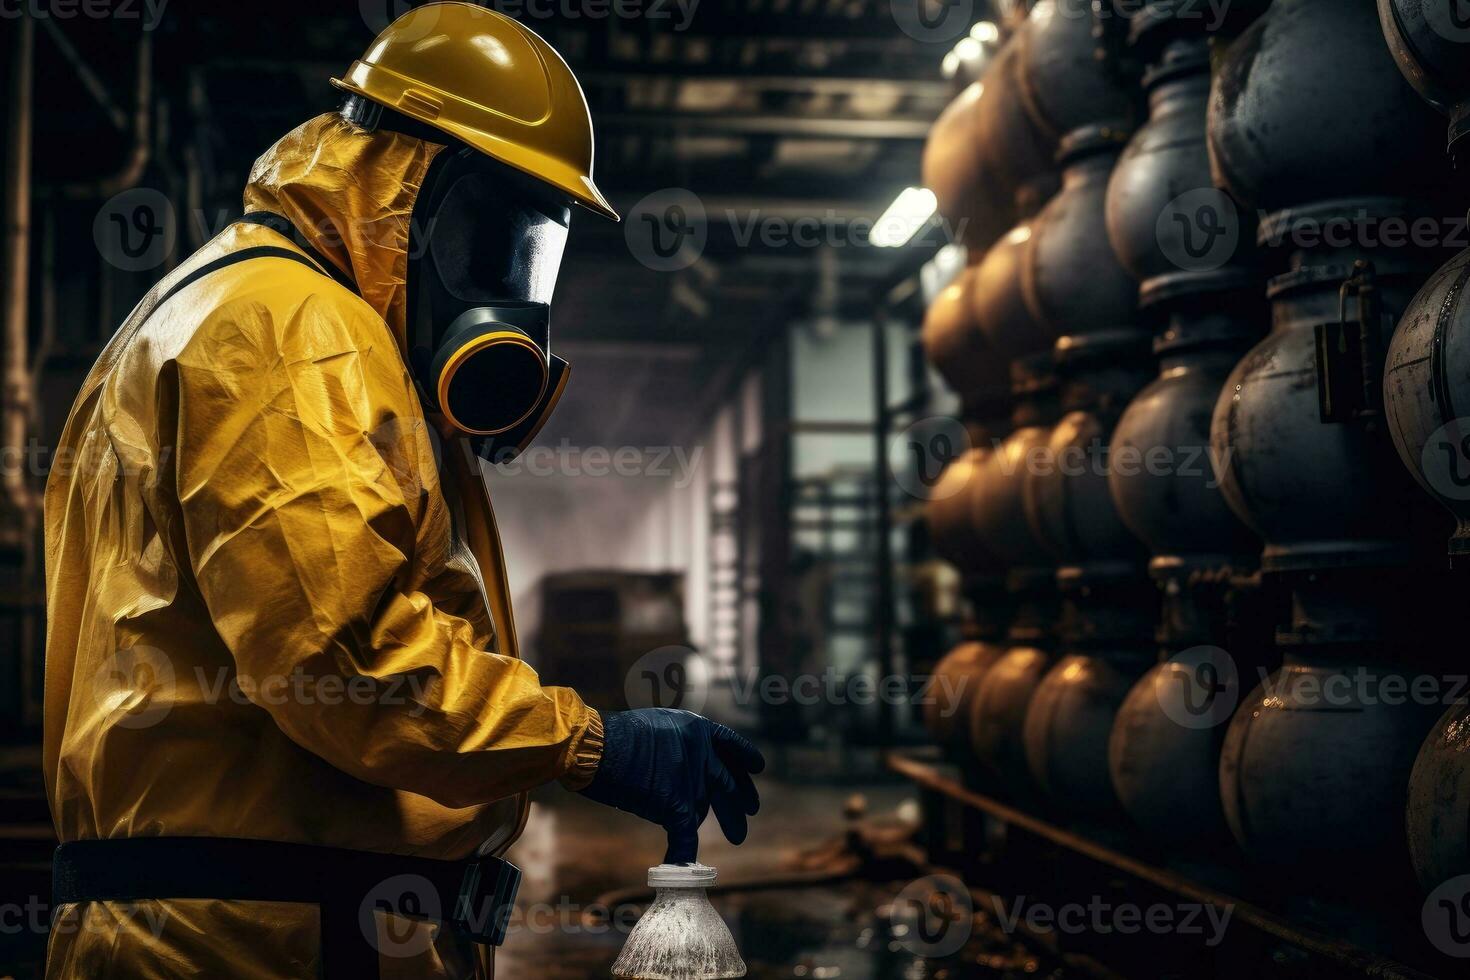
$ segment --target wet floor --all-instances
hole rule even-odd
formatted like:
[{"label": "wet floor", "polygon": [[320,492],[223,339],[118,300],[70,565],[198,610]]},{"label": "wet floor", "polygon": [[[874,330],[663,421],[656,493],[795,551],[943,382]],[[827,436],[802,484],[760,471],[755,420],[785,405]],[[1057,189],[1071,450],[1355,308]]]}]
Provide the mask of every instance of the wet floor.
[{"label": "wet floor", "polygon": [[[714,903],[732,931],[753,980],[904,980],[1073,976],[1060,965],[1015,942],[982,912],[976,915],[959,949],[941,954],[907,931],[903,917],[893,915],[894,902],[909,881],[879,883],[851,880],[835,884],[717,895]],[[562,792],[548,792],[537,802],[525,835],[511,856],[526,874],[511,935],[498,957],[498,975],[523,980],[580,980],[606,977],[641,907],[640,901],[615,902],[608,916],[595,902],[613,890],[642,887],[647,867],[661,860],[663,843],[660,831]],[[900,785],[857,787],[798,786],[768,778],[762,781],[763,811],[752,821],[750,839],[739,849],[726,844],[712,818],[704,828],[700,860],[719,868],[722,881],[746,881],[789,869],[799,851],[839,837],[844,830],[843,803],[856,791],[862,792],[873,815],[912,807],[911,792]]]}]

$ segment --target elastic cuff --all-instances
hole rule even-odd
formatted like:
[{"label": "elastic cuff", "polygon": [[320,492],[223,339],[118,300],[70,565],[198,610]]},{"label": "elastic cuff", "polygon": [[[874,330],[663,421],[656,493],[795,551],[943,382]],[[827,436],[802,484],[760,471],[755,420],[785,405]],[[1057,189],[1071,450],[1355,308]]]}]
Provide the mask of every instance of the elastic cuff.
[{"label": "elastic cuff", "polygon": [[584,789],[592,780],[601,761],[605,742],[605,736],[602,718],[596,710],[588,707],[587,711],[588,715],[587,726],[578,742],[572,758],[572,764],[561,778],[561,782],[566,788],[575,792]]}]

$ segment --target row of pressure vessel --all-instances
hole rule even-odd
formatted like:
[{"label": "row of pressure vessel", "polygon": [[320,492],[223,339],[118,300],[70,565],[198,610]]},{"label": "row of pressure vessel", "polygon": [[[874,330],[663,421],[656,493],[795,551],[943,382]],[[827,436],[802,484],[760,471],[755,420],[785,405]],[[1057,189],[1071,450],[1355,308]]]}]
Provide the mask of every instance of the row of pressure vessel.
[{"label": "row of pressure vessel", "polygon": [[[1121,809],[1152,833],[1215,841],[1229,831],[1261,860],[1329,860],[1344,847],[1390,855],[1407,837],[1426,888],[1470,870],[1465,709],[1453,707],[1425,741],[1444,705],[1438,695],[1386,696],[1413,686],[1451,693],[1453,658],[1422,639],[1452,635],[1455,588],[1418,544],[1438,513],[1410,476],[1460,517],[1454,550],[1470,526],[1470,447],[1452,407],[1470,379],[1462,289],[1470,274],[1470,252],[1429,274],[1451,239],[1453,181],[1441,155],[1443,126],[1408,83],[1451,116],[1457,140],[1470,102],[1470,62],[1415,0],[1286,0],[1242,5],[1211,27],[1191,0],[1144,1],[1126,26],[1087,20],[1081,1],[1043,0],[934,127],[924,174],[975,260],[932,304],[923,333],[932,362],[963,397],[976,447],[952,463],[928,507],[936,547],[967,574],[974,602],[1016,607],[1000,583],[1053,567],[1067,613],[1045,642],[990,634],[965,642],[942,663],[957,701],[930,707],[930,727],[983,779],[1013,794],[1039,790],[1060,804],[1098,816]],[[1146,569],[1158,590],[1151,599],[1125,584],[1131,569]],[[1118,51],[1148,66],[1133,90]],[[1151,366],[1129,341],[1140,330],[1154,339]],[[1105,59],[1095,54],[1109,34],[1127,39]]]}]

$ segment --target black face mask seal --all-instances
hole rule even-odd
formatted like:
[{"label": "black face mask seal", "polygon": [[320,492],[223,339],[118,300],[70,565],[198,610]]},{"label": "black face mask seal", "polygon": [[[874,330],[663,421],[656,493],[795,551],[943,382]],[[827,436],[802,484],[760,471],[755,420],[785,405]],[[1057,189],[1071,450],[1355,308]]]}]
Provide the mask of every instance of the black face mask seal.
[{"label": "black face mask seal", "polygon": [[409,242],[407,332],[409,365],[427,406],[472,439],[481,457],[501,463],[517,457],[548,419],[568,380],[569,365],[550,351],[549,307],[571,219],[569,203],[550,188],[467,147],[450,145],[431,164],[412,215]]}]

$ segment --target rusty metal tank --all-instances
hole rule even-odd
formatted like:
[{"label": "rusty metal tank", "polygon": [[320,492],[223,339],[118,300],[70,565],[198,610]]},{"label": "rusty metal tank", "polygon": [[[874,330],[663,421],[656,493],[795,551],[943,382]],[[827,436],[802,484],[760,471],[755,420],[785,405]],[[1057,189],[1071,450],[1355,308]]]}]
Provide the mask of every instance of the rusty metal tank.
[{"label": "rusty metal tank", "polygon": [[971,748],[978,765],[993,782],[1006,788],[1013,794],[1026,794],[1033,786],[1033,780],[1026,756],[1024,735],[1026,715],[1037,688],[1056,662],[1055,655],[1035,645],[1020,644],[1009,647],[984,675],[977,686],[969,717]]},{"label": "rusty metal tank", "polygon": [[1062,165],[1062,187],[1033,220],[1023,251],[1022,274],[1024,297],[1033,318],[1058,338],[1111,332],[1121,328],[1132,329],[1137,299],[1137,283],[1120,264],[1107,238],[1105,210],[1109,177],[1129,134],[1116,127],[1093,125],[1071,132],[1063,141],[1058,157]]},{"label": "rusty metal tank", "polygon": [[976,532],[971,513],[972,483],[985,458],[991,451],[988,446],[974,446],[949,463],[941,474],[925,507],[925,514],[934,548],[940,556],[967,575],[1004,570],[1003,564],[986,545]]},{"label": "rusty metal tank", "polygon": [[[1110,344],[1100,352],[1096,343],[1087,343],[1082,365],[1076,357],[1063,358],[1069,374],[1063,384],[1073,408],[1053,429],[1038,462],[1029,468],[1025,489],[1026,516],[1034,535],[1045,544],[1059,565],[1057,580],[1065,608],[1060,631],[1062,656],[1038,683],[1028,706],[1023,727],[1025,754],[1033,779],[1054,802],[1078,814],[1108,816],[1118,808],[1108,767],[1108,740],[1117,711],[1129,689],[1154,661],[1152,633],[1157,595],[1144,573],[1145,550],[1120,519],[1108,487],[1112,419],[1148,376],[1147,361],[1127,344]],[[1065,350],[1069,338],[1062,338],[1058,350]]]},{"label": "rusty metal tank", "polygon": [[965,759],[971,754],[969,721],[975,697],[981,682],[991,668],[1006,652],[1006,646],[981,640],[968,640],[955,647],[935,666],[922,711],[925,727],[938,743],[954,757]]},{"label": "rusty metal tank", "polygon": [[1380,25],[1393,57],[1404,76],[1422,97],[1450,120],[1448,142],[1451,156],[1462,157],[1465,146],[1465,137],[1470,134],[1470,26],[1452,3],[1435,0],[1378,0]]},{"label": "rusty metal tank", "polygon": [[1415,755],[1438,710],[1434,707],[1382,696],[1386,683],[1406,692],[1414,678],[1389,667],[1346,659],[1320,659],[1288,650],[1283,668],[1267,677],[1242,703],[1228,729],[1221,757],[1220,784],[1228,823],[1234,836],[1253,859],[1286,868],[1296,866],[1330,867],[1352,853],[1356,869],[1381,862],[1399,868],[1404,860],[1404,803]]},{"label": "rusty metal tank", "polygon": [[1429,279],[1407,307],[1389,344],[1385,366],[1383,399],[1388,428],[1402,462],[1422,488],[1455,516],[1457,527],[1448,548],[1457,561],[1470,553],[1470,370],[1470,306],[1463,291],[1470,278],[1470,249],[1459,254]]},{"label": "rusty metal tank", "polygon": [[1442,122],[1414,93],[1397,68],[1384,42],[1373,0],[1277,0],[1238,37],[1218,66],[1209,109],[1209,145],[1216,183],[1248,207],[1274,211],[1300,203],[1367,195],[1413,193],[1421,195],[1444,185],[1447,174],[1440,160]]},{"label": "rusty metal tank", "polygon": [[[1410,781],[1406,819],[1409,850],[1418,879],[1427,891],[1456,876],[1470,873],[1470,776],[1470,702],[1451,707],[1440,719],[1422,745],[1415,761]],[[992,673],[1004,662],[1002,658],[992,669]]]},{"label": "rusty metal tank", "polygon": [[1009,367],[1007,359],[999,355],[982,332],[976,319],[973,298],[977,269],[969,265],[959,273],[954,280],[937,294],[926,311],[921,332],[921,341],[927,358],[953,390],[971,407],[977,402],[1005,401],[1009,391]]},{"label": "rusty metal tank", "polygon": [[1131,126],[1137,111],[1136,89],[1111,61],[1098,56],[1100,32],[1116,27],[1108,19],[1117,17],[1122,5],[1101,3],[1095,11],[1092,0],[1041,0],[1033,6],[1023,30],[1018,34],[1020,97],[1034,124],[1056,141],[1082,126],[1101,124],[1125,130]]},{"label": "rusty metal tank", "polygon": [[1111,173],[1106,200],[1106,225],[1111,246],[1126,271],[1143,285],[1156,277],[1209,272],[1234,264],[1249,264],[1253,250],[1254,218],[1213,185],[1206,136],[1206,117],[1211,84],[1209,43],[1205,36],[1170,35],[1167,20],[1135,39],[1135,49],[1151,61],[1143,82],[1149,98],[1149,118],[1132,137]]},{"label": "rusty metal tank", "polygon": [[923,183],[935,193],[939,210],[956,238],[979,254],[1053,191],[1057,180],[1052,162],[1056,139],[1040,131],[1022,107],[1018,93],[1018,40],[1013,37],[1000,49],[982,79],[960,92],[935,122],[925,146],[922,163]]},{"label": "rusty metal tank", "polygon": [[[1372,262],[1372,288],[1382,311],[1392,316],[1403,309],[1424,274],[1424,254],[1410,249],[1351,247],[1294,250],[1291,270],[1273,279],[1267,288],[1273,317],[1271,333],[1247,353],[1228,377],[1212,417],[1212,451],[1225,498],[1238,515],[1264,539],[1263,567],[1277,571],[1401,561],[1405,555],[1407,529],[1403,498],[1403,478],[1382,428],[1350,418],[1324,423],[1319,392],[1317,326],[1338,322],[1345,312],[1341,291],[1355,276],[1355,261]],[[1413,221],[1419,211],[1407,202],[1393,199],[1363,199],[1296,208],[1268,217],[1260,229],[1262,239],[1301,237],[1305,228],[1382,226],[1390,220]],[[1375,342],[1387,345],[1387,330],[1381,330]]]},{"label": "rusty metal tank", "polygon": [[990,247],[976,267],[974,285],[971,291],[974,319],[993,349],[1010,361],[1050,350],[1058,337],[1053,331],[1036,320],[1026,303],[1023,285],[1023,268],[1025,251],[1032,234],[1030,220],[1017,225]]}]

